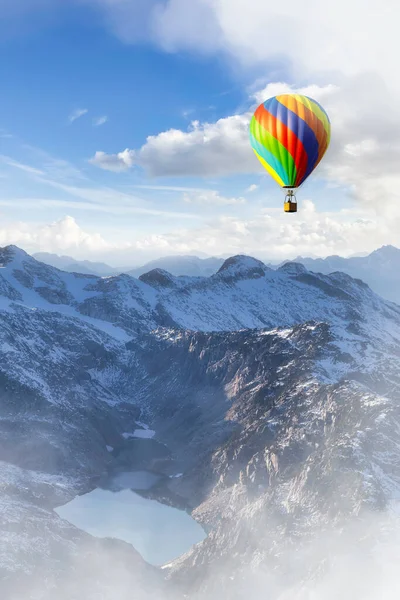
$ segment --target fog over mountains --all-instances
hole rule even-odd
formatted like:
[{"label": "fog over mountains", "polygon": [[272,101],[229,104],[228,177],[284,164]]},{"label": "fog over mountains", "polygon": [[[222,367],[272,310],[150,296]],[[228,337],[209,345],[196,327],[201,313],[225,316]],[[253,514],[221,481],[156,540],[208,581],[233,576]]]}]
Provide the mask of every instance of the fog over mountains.
[{"label": "fog over mountains", "polygon": [[[273,268],[252,257],[236,256],[207,266],[215,274],[176,276],[159,266],[135,278],[126,273],[104,277],[68,271],[38,261],[13,245],[0,249],[0,578],[3,600],[84,598],[234,600],[243,598],[293,600],[398,598],[400,590],[396,569],[399,551],[398,502],[400,495],[400,306],[376,294],[377,285],[395,294],[399,250],[386,246],[366,258],[330,259],[316,263],[304,258]],[[148,565],[132,546],[119,540],[94,538],[61,519],[53,509],[100,485],[105,473],[120,468],[147,469],[162,476],[161,483],[148,493],[153,498],[188,511],[206,529],[206,539],[161,569]],[[129,434],[144,423],[156,432],[153,440],[131,439]],[[373,291],[365,281],[379,275]]]}]

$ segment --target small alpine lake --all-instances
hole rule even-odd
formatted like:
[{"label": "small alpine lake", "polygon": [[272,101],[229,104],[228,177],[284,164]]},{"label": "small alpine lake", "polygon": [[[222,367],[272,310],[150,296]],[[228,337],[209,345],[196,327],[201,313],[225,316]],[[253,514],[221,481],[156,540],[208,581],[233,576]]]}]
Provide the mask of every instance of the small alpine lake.
[{"label": "small alpine lake", "polygon": [[150,490],[163,477],[149,471],[123,471],[102,482],[101,486],[86,494],[76,497],[68,503],[56,509],[58,515],[80,529],[94,536],[102,538],[109,537],[120,539],[131,544],[149,564],[160,566],[171,561],[188,551],[191,546],[203,540],[207,536],[201,526],[186,512],[140,495],[135,491]]}]

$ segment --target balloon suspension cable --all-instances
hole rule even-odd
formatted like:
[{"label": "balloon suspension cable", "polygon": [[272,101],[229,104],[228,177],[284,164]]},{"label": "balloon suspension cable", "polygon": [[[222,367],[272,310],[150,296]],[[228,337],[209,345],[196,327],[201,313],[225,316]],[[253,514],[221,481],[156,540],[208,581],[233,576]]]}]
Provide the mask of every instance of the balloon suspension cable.
[{"label": "balloon suspension cable", "polygon": [[286,187],[285,191],[286,195],[285,196],[285,202],[288,202],[297,203],[295,192],[295,190],[293,189],[287,189]]}]

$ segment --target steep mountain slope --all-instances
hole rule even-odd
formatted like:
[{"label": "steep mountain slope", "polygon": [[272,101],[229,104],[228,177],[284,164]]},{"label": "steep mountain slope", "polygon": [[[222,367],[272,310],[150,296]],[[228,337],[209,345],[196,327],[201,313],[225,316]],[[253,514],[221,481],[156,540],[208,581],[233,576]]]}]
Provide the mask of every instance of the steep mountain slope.
[{"label": "steep mountain slope", "polygon": [[[274,598],[289,587],[299,585],[310,576],[315,577],[326,569],[335,553],[346,554],[353,563],[362,549],[362,538],[369,537],[367,548],[372,551],[377,539],[377,518],[370,515],[388,508],[398,496],[400,482],[398,384],[394,390],[391,381],[382,396],[382,381],[369,380],[369,386],[350,379],[352,375],[329,327],[324,324],[305,324],[286,331],[221,334],[159,335],[166,359],[165,364],[153,347],[148,351],[157,357],[158,370],[153,382],[161,408],[157,408],[154,426],[162,439],[172,446],[177,431],[184,429],[184,477],[170,484],[176,494],[190,494],[195,516],[213,530],[205,542],[171,566],[171,577],[197,598],[207,597],[214,593],[223,598],[243,598],[255,576],[262,578],[251,591],[253,598],[264,598],[266,586],[275,589]],[[325,383],[326,363],[342,365],[345,376],[334,383]],[[359,597],[343,585],[341,592],[345,598]],[[354,521],[360,529],[353,536],[349,524]],[[326,547],[317,545],[320,535],[326,539]],[[356,573],[353,584],[360,586]],[[363,586],[369,578],[364,573]],[[194,456],[197,464],[189,465]]]},{"label": "steep mountain slope", "polygon": [[140,277],[141,281],[154,287],[159,295],[160,301],[167,311],[179,325],[192,329],[209,330],[229,330],[245,328],[286,325],[314,318],[324,320],[329,307],[330,320],[335,319],[349,321],[356,315],[351,312],[353,302],[358,304],[362,296],[366,301],[379,302],[377,298],[361,281],[357,282],[342,274],[335,274],[324,276],[308,272],[304,267],[292,263],[274,271],[255,259],[238,256],[227,260],[216,275],[206,278],[174,278],[165,273],[154,271]]},{"label": "steep mountain slope", "polygon": [[43,311],[57,312],[92,324],[116,337],[129,338],[126,332],[133,333],[141,327],[150,328],[161,320],[154,311],[157,301],[156,295],[152,289],[138,281],[126,275],[102,278],[95,276],[64,272],[37,261],[18,248],[9,247],[0,251],[0,289],[4,298],[2,307],[7,308],[11,302]]},{"label": "steep mountain slope", "polygon": [[[0,453],[1,479],[0,562],[9,597],[67,598],[82,594],[88,598],[131,598],[133,588],[138,598],[163,597],[171,591],[173,598],[243,598],[253,581],[252,599],[264,598],[267,585],[271,598],[283,598],[282,593],[298,587],[327,570],[335,552],[343,555],[343,545],[339,542],[315,551],[315,540],[333,527],[346,538],[351,523],[362,522],[364,511],[385,511],[399,495],[399,397],[400,307],[377,297],[365,284],[339,272],[328,276],[308,272],[302,265],[290,263],[275,271],[251,257],[231,257],[212,277],[177,277],[156,269],[136,280],[126,275],[104,278],[66,273],[38,262],[15,247],[0,249]],[[124,437],[143,420],[156,431],[156,440],[169,448],[170,458],[157,466],[163,473],[180,472],[183,477],[168,477],[152,494],[172,504],[188,507],[210,532],[206,540],[163,571],[169,582],[167,588],[128,544],[96,541],[62,521],[52,510],[78,494],[92,489],[117,457],[131,463],[138,460],[137,447]],[[359,537],[368,536],[367,548],[372,548],[385,528],[373,521],[373,527],[361,527]],[[77,565],[89,561],[90,569],[76,577]]]},{"label": "steep mountain slope", "polygon": [[[61,600],[90,591],[104,594],[104,589],[113,582],[112,590],[122,577],[125,582],[125,594],[144,577],[148,567],[129,545],[96,541],[65,523],[53,512],[53,508],[70,500],[77,494],[90,490],[110,461],[107,445],[119,446],[127,428],[134,428],[139,412],[131,403],[128,360],[124,360],[124,345],[110,336],[77,319],[44,310],[16,306],[14,310],[0,311],[0,481],[0,574],[2,598],[50,598],[54,592]],[[79,580],[81,588],[73,591]],[[155,579],[150,570],[148,580]],[[156,592],[151,584],[149,594]],[[100,569],[101,576],[97,574],[96,564]]]},{"label": "steep mountain slope", "polygon": [[308,272],[303,266],[291,263],[274,271],[255,259],[239,256],[228,259],[216,274],[208,278],[174,277],[165,271],[153,270],[137,280],[127,275],[103,278],[63,272],[38,262],[19,249],[9,247],[0,253],[0,282],[4,309],[13,303],[78,318],[122,339],[126,339],[138,332],[150,330],[157,326],[177,326],[190,329],[209,330],[232,330],[246,328],[284,326],[312,319],[327,320],[348,325],[351,320],[368,318],[368,314],[398,313],[399,308],[381,300],[364,284],[340,273],[326,276]]}]

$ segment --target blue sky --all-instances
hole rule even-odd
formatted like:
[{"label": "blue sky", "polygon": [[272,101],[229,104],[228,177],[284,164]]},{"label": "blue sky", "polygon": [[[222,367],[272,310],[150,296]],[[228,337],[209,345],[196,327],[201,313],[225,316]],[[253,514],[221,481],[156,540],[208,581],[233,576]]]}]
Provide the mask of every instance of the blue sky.
[{"label": "blue sky", "polygon": [[[308,48],[307,31],[294,34],[292,47],[282,41],[287,23],[266,4],[260,2],[195,0],[189,5],[177,0],[144,3],[137,0],[72,0],[68,4],[55,0],[0,0],[2,52],[6,59],[0,72],[2,94],[0,120],[0,244],[16,243],[30,251],[41,250],[132,264],[165,254],[190,253],[220,254],[249,253],[266,259],[369,251],[384,243],[397,243],[397,213],[377,211],[376,199],[393,187],[397,155],[388,158],[388,129],[395,135],[397,82],[386,74],[387,66],[374,55],[368,72],[352,42],[353,31],[345,32],[341,23],[329,22],[329,32],[324,31],[326,14],[317,14],[309,30],[322,31],[326,43],[316,57]],[[247,140],[248,118],[259,101],[280,92],[300,89],[324,104],[331,117],[334,138],[324,164],[300,192],[298,215],[282,214],[282,192],[260,168]],[[383,112],[380,92],[388,85],[393,86],[393,107]],[[366,14],[364,31],[373,25]],[[377,173],[371,165],[387,165]],[[342,58],[347,45],[346,64]]]}]

